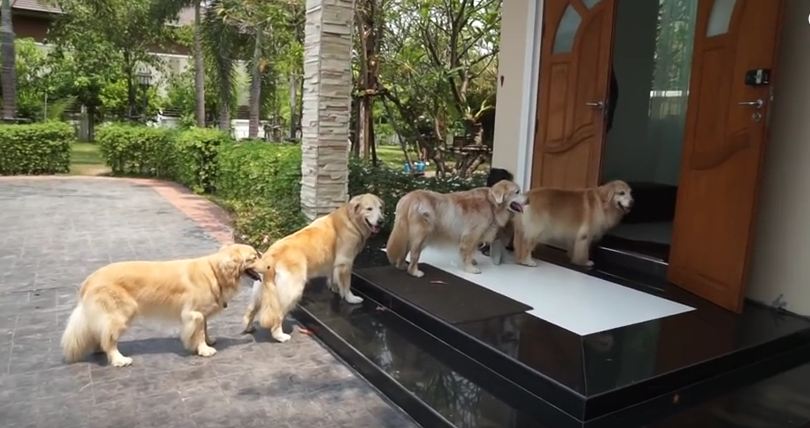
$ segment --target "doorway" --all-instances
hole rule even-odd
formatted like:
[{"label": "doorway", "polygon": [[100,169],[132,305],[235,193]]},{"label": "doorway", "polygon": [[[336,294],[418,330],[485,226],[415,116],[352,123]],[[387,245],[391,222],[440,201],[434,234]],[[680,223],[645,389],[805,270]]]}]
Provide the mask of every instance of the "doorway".
[{"label": "doorway", "polygon": [[660,263],[667,263],[671,244],[685,127],[698,0],[665,0],[642,2],[631,0],[617,0],[613,44],[610,106],[602,161],[601,182],[618,179],[626,180],[633,189],[637,203],[620,225],[609,233],[602,242],[602,247],[635,255],[641,255]]}]

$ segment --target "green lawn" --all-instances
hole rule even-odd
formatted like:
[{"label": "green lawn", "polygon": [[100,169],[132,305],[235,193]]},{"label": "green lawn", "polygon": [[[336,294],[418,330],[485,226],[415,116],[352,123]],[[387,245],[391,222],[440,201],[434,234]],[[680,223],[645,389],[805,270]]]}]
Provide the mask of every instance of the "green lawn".
[{"label": "green lawn", "polygon": [[[389,166],[395,168],[402,168],[405,160],[402,150],[399,146],[385,145],[381,145],[377,147],[378,159]],[[410,153],[413,161],[415,157],[415,153]]]},{"label": "green lawn", "polygon": [[77,142],[72,144],[70,174],[73,175],[89,175],[96,176],[109,174],[109,169],[104,163],[99,152],[99,147],[95,144]]}]

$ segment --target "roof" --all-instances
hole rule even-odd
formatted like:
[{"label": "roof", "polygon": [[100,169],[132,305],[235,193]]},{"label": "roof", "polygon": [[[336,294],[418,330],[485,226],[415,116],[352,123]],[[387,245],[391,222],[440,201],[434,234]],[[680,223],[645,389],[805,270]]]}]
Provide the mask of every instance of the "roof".
[{"label": "roof", "polygon": [[13,9],[30,11],[34,12],[51,13],[56,14],[61,13],[61,9],[57,6],[41,0],[12,0],[12,5],[11,5]]}]

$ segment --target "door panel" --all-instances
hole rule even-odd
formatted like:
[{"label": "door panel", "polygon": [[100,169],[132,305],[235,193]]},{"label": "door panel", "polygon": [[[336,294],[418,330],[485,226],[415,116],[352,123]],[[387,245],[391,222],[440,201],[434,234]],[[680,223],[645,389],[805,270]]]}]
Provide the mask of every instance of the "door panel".
[{"label": "door panel", "polygon": [[[745,71],[758,68],[773,69],[782,7],[781,0],[701,0],[699,4],[683,155],[670,259],[669,278],[672,282],[736,313],[742,310],[763,157],[767,136],[767,115],[770,103],[770,86],[746,86]],[[745,104],[762,99],[762,106]]]},{"label": "door panel", "polygon": [[598,184],[605,129],[604,115],[607,109],[613,26],[614,0],[546,0],[544,14],[536,131],[532,169],[532,186],[579,188]]}]

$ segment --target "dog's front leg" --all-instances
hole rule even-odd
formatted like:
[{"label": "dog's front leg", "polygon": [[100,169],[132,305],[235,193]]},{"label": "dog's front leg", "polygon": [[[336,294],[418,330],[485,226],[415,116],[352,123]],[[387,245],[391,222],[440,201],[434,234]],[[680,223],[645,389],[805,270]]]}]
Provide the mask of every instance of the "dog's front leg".
[{"label": "dog's front leg", "polygon": [[196,353],[201,356],[206,357],[212,356],[217,353],[215,349],[206,344],[205,337],[205,326],[206,322],[205,317],[201,312],[195,310],[187,309],[181,313],[181,318],[183,322],[183,329],[181,335],[181,339],[188,350]]},{"label": "dog's front leg", "polygon": [[478,243],[469,238],[471,237],[463,237],[459,248],[463,266],[463,270],[467,272],[477,274],[481,273],[480,269],[476,266],[477,264],[474,258],[475,251]]},{"label": "dog's front leg", "polygon": [[352,264],[339,264],[334,267],[332,281],[335,284],[340,295],[348,304],[359,304],[363,302],[363,298],[360,297],[353,294],[351,290],[351,276]]},{"label": "dog's front leg", "polygon": [[500,239],[495,239],[490,245],[490,257],[494,265],[500,265],[503,260],[505,249],[503,243]]},{"label": "dog's front leg", "polygon": [[571,254],[571,259],[572,263],[578,265],[586,267],[591,267],[595,264],[589,258],[589,251],[591,243],[591,239],[589,235],[585,234],[580,234],[575,240]]}]

